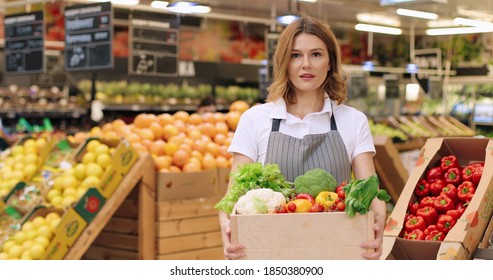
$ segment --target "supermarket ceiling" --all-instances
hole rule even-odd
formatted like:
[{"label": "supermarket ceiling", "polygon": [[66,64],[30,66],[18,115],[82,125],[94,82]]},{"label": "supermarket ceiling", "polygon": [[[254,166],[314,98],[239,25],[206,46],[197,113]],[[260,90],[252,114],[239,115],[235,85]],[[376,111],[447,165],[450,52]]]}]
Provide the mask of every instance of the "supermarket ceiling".
[{"label": "supermarket ceiling", "polygon": [[[360,17],[365,15],[373,24],[390,25],[397,24],[405,32],[409,32],[412,25],[417,33],[429,27],[431,23],[444,24],[444,27],[450,27],[452,19],[459,17],[493,22],[493,0],[310,0],[218,0],[199,0],[199,4],[211,6],[211,13],[202,15],[200,17],[235,20],[249,22],[259,22],[268,24],[272,23],[275,17],[289,12],[317,17],[335,27],[348,27],[353,28],[356,23],[366,21]],[[400,16],[395,12],[399,8],[435,13],[438,15],[438,19],[434,21],[405,16]],[[31,3],[49,2],[55,0],[0,0],[0,6],[12,5],[16,3],[25,6]],[[115,4],[115,6],[129,9],[158,10],[150,7],[151,0],[141,0],[137,6],[127,6]],[[65,0],[65,2],[90,2],[90,0]],[[395,21],[386,24],[387,19]],[[132,0],[122,0],[127,3]]]}]

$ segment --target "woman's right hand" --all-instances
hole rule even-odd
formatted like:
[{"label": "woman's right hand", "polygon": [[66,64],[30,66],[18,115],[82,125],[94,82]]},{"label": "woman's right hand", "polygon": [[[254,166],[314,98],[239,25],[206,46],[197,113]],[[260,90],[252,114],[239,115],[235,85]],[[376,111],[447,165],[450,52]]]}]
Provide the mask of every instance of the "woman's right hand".
[{"label": "woman's right hand", "polygon": [[231,234],[230,219],[228,218],[226,213],[220,213],[220,220],[221,234],[225,259],[229,260],[233,260],[241,258],[246,255],[245,248],[242,244],[231,244]]}]

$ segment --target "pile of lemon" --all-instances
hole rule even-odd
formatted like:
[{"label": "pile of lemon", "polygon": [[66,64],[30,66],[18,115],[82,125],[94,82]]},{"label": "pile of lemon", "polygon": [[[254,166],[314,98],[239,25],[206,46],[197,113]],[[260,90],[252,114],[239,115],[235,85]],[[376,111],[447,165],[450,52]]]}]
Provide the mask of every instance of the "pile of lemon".
[{"label": "pile of lemon", "polygon": [[38,216],[31,220],[24,223],[19,231],[12,235],[1,245],[0,256],[0,260],[35,260],[42,259],[46,251],[47,247],[53,238],[55,233],[56,228],[62,219],[59,214],[55,212],[50,212],[45,217],[41,216]]},{"label": "pile of lemon", "polygon": [[23,143],[13,146],[9,149],[5,158],[1,160],[0,169],[0,197],[7,195],[10,190],[20,181],[29,181],[37,172],[42,163],[41,161],[40,152],[47,147],[47,140],[44,138],[40,138],[34,139],[30,138],[25,140]]},{"label": "pile of lemon", "polygon": [[54,179],[52,187],[47,193],[45,197],[46,201],[55,207],[60,208],[66,207],[77,201],[86,193],[89,188],[99,186],[100,181],[105,171],[111,167],[112,159],[112,154],[114,153],[114,149],[96,139],[94,139],[87,143],[86,150],[82,157],[81,162],[79,162],[67,169],[59,176]]}]

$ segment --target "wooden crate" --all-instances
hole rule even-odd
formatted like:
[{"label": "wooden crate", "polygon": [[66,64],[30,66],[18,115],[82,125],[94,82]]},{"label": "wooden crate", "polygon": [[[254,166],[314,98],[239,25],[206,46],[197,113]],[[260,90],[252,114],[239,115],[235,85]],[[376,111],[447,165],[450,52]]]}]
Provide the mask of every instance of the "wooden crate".
[{"label": "wooden crate", "polygon": [[200,198],[183,200],[157,201],[157,219],[156,223],[157,245],[157,259],[198,260],[215,260],[224,259],[220,229],[217,211],[213,207],[222,197],[206,197]]},{"label": "wooden crate", "polygon": [[140,155],[139,159],[124,177],[120,184],[91,223],[85,229],[66,255],[65,259],[151,259],[155,259],[155,232],[155,208],[156,195],[155,172],[155,163],[148,153]]}]

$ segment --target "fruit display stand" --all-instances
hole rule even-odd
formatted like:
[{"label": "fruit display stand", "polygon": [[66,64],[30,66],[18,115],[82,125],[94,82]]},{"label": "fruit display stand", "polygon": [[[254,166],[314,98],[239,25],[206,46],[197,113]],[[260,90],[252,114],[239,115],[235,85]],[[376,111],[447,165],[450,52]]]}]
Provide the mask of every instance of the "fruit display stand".
[{"label": "fruit display stand", "polygon": [[[155,253],[155,180],[154,163],[150,154],[140,154],[139,158],[133,166],[124,177],[112,195],[108,198],[98,214],[84,230],[65,256],[64,259],[69,260],[81,259],[94,241],[98,238],[100,234],[104,229],[121,206],[124,205],[125,200],[134,189],[138,187],[138,221],[137,223],[138,235],[136,244],[138,249],[138,259],[155,259]],[[112,240],[116,245],[121,239]],[[103,257],[97,259],[105,259]]]}]

